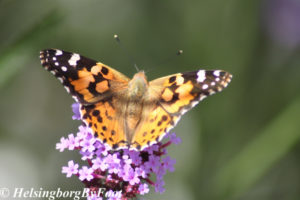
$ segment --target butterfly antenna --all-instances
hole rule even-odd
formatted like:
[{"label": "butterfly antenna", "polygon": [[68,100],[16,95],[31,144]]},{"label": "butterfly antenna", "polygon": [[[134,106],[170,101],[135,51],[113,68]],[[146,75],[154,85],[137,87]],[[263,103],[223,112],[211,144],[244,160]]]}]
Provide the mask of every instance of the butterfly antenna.
[{"label": "butterfly antenna", "polygon": [[122,50],[127,56],[131,62],[131,64],[132,62],[134,66],[137,71],[140,71],[135,61],[135,59],[131,56],[132,55],[128,53],[128,49],[127,51],[126,49],[121,42],[121,41],[118,35],[115,34],[114,37],[117,42],[120,46]]}]

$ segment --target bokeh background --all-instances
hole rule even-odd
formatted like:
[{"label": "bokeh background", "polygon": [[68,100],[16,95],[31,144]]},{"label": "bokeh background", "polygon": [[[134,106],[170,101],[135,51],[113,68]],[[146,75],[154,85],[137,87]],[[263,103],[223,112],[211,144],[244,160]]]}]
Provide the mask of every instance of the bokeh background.
[{"label": "bokeh background", "polygon": [[[42,68],[39,59],[39,50],[47,48],[57,48],[79,53],[109,65],[130,77],[136,72],[132,62],[126,54],[131,54],[139,68],[146,70],[149,80],[174,73],[200,69],[221,69],[231,72],[234,77],[228,88],[222,92],[206,99],[195,108],[184,116],[174,131],[183,139],[182,144],[169,150],[171,156],[177,160],[176,171],[166,176],[166,191],[163,195],[152,192],[142,199],[183,199],[250,200],[254,199],[265,200],[295,200],[300,198],[300,50],[300,0],[187,0],[183,1],[117,0],[47,0],[43,1],[33,0],[22,1],[14,0],[0,0],[0,171],[0,187],[18,187],[72,190],[80,190],[83,186],[76,177],[67,179],[61,172],[61,168],[69,159],[80,160],[79,155],[75,152],[60,152],[55,149],[55,145],[61,137],[77,131],[78,122],[72,120],[71,104],[73,100],[56,79]],[[126,50],[125,54],[113,38],[114,33],[119,35]],[[183,56],[175,56],[178,49],[184,50]]]}]

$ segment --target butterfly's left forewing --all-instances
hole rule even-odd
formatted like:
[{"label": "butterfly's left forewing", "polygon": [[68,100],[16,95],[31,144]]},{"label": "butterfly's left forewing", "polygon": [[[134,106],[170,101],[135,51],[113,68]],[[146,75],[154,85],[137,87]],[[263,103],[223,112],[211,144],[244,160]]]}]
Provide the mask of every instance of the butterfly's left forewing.
[{"label": "butterfly's left forewing", "polygon": [[137,127],[132,143],[135,149],[142,149],[161,140],[167,132],[168,133],[176,124],[182,115],[193,107],[206,97],[221,91],[226,87],[231,80],[232,75],[227,72],[219,70],[199,70],[199,71],[180,73],[156,79],[149,83],[148,102],[152,102],[150,104],[146,104],[148,107],[139,127]]},{"label": "butterfly's left forewing", "polygon": [[56,76],[57,79],[60,80],[66,89],[73,97],[76,101],[80,103],[85,105],[89,105],[99,101],[111,97],[115,93],[126,88],[129,80],[126,76],[104,64],[78,54],[60,50],[56,49],[47,49],[40,52],[40,56],[41,62],[45,69],[49,71]]},{"label": "butterfly's left forewing", "polygon": [[40,58],[43,66],[60,80],[68,92],[72,95],[75,100],[81,104],[80,109],[81,117],[83,121],[93,132],[95,136],[105,143],[114,148],[123,148],[127,145],[123,126],[124,120],[119,116],[119,112],[122,108],[122,103],[120,99],[122,93],[128,86],[129,78],[117,71],[106,65],[75,53],[72,53],[56,49],[48,49],[40,52]]}]

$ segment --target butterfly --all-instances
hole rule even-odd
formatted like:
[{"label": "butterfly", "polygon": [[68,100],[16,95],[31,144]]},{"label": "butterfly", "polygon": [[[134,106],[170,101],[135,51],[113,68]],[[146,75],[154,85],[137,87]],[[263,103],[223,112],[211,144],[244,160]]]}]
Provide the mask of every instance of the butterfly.
[{"label": "butterfly", "polygon": [[47,49],[40,52],[40,59],[44,68],[49,71],[63,84],[65,88],[80,105],[80,112],[82,121],[91,129],[95,137],[115,150],[126,148],[137,150],[141,150],[158,142],[175,126],[180,119],[182,115],[208,96],[221,91],[226,87],[231,80],[232,76],[230,73],[220,70],[200,70],[191,72],[179,73],[159,78],[152,81],[148,82],[144,72],[142,71],[138,72],[131,79],[114,69],[106,65],[75,53],[68,52],[56,49]]}]

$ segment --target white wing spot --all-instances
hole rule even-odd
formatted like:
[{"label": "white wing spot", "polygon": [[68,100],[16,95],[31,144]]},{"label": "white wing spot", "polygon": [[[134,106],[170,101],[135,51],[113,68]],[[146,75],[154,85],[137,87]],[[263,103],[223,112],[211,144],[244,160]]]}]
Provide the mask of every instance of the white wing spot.
[{"label": "white wing spot", "polygon": [[79,102],[78,98],[76,96],[72,96],[73,99],[77,102]]},{"label": "white wing spot", "polygon": [[182,115],[186,113],[188,110],[189,109],[182,109],[181,113]]},{"label": "white wing spot", "polygon": [[203,88],[204,90],[208,88],[208,86],[209,85],[205,84],[202,86],[202,90]]},{"label": "white wing spot", "polygon": [[206,77],[205,74],[205,70],[199,70],[197,74],[197,82],[201,82],[200,83],[204,81]]},{"label": "white wing spot", "polygon": [[214,75],[218,77],[219,75],[220,77],[220,71],[219,70],[215,70],[213,73]]},{"label": "white wing spot", "polygon": [[56,71],[50,71],[51,74],[56,75]]},{"label": "white wing spot", "polygon": [[220,78],[216,78],[215,81],[219,82],[220,80]]},{"label": "white wing spot", "polygon": [[57,66],[60,64],[57,62],[54,63],[56,67]]},{"label": "white wing spot", "polygon": [[55,57],[52,58],[54,62],[55,61],[58,59]]},{"label": "white wing spot", "polygon": [[57,77],[58,80],[62,83],[63,83],[63,79],[61,77]]},{"label": "white wing spot", "polygon": [[211,82],[211,86],[215,86],[216,83],[215,82]]},{"label": "white wing spot", "polygon": [[210,89],[209,92],[210,95],[215,94],[214,90]]},{"label": "white wing spot", "polygon": [[60,50],[56,50],[56,51],[55,55],[58,56],[63,54],[64,53]]},{"label": "white wing spot", "polygon": [[198,103],[198,101],[195,101],[191,103],[191,107],[193,107],[197,105]]},{"label": "white wing spot", "polygon": [[200,96],[199,100],[201,101],[207,97],[208,96],[202,95],[204,96]]},{"label": "white wing spot", "polygon": [[61,68],[62,71],[66,72],[67,71],[67,67],[63,66]]},{"label": "white wing spot", "polygon": [[78,60],[80,60],[80,55],[78,54],[73,54],[71,58],[68,60],[70,61],[68,61],[71,66],[75,66],[76,65]]},{"label": "white wing spot", "polygon": [[175,125],[176,127],[176,125],[179,121],[181,117],[182,116],[178,116],[178,118],[174,120],[174,126],[173,127],[169,127],[166,132],[169,132]]},{"label": "white wing spot", "polygon": [[177,85],[180,85],[184,83],[184,78],[181,76],[177,78],[176,81]]},{"label": "white wing spot", "polygon": [[69,94],[70,92],[70,91],[69,87],[65,86],[64,87]]}]

